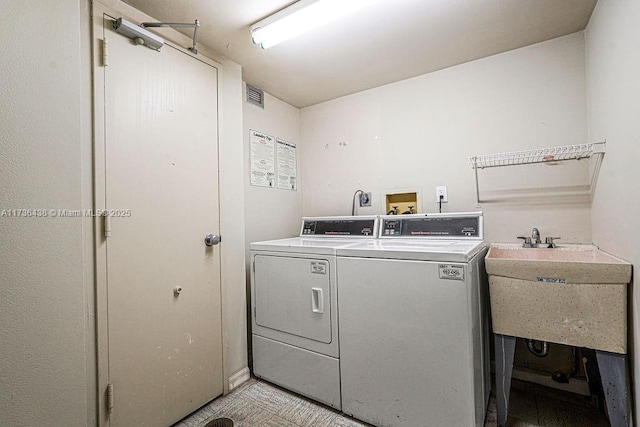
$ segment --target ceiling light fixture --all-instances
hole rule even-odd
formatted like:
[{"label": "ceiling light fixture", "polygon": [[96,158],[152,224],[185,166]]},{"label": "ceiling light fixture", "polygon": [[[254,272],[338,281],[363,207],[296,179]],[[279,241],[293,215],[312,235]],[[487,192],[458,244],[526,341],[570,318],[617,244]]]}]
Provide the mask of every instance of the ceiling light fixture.
[{"label": "ceiling light fixture", "polygon": [[334,21],[342,17],[355,12],[377,1],[377,0],[301,0],[288,7],[252,25],[250,31],[254,43],[265,49]]}]

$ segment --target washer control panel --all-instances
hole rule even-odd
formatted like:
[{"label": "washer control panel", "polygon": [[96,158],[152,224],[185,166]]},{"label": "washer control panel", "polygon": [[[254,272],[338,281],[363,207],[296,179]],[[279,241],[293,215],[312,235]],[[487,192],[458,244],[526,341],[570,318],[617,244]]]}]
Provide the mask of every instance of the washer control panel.
[{"label": "washer control panel", "polygon": [[443,238],[460,238],[483,239],[482,220],[482,214],[478,213],[470,214],[455,214],[449,215],[441,214],[423,215],[425,214],[413,215],[408,215],[386,216],[382,217],[382,221],[380,237],[420,237]]},{"label": "washer control panel", "polygon": [[319,236],[349,236],[376,237],[377,227],[377,217],[337,217],[315,218],[303,218],[301,233],[300,237]]}]

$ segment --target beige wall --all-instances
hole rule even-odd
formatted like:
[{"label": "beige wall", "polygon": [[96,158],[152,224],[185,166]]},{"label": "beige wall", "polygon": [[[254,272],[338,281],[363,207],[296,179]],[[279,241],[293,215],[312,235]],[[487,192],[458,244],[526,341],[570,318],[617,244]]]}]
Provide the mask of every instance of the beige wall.
[{"label": "beige wall", "polygon": [[253,129],[296,144],[298,153],[298,162],[300,162],[301,143],[300,138],[300,110],[266,93],[264,109],[249,103],[243,102],[244,134],[244,149],[245,159],[244,166],[246,206],[245,210],[247,253],[249,249],[248,243],[258,241],[295,236],[299,233],[302,204],[303,183],[299,182],[297,191],[293,191],[254,186],[250,185],[250,151],[249,130]]},{"label": "beige wall", "polygon": [[[0,281],[2,292],[0,305],[0,425],[49,425],[84,426],[91,423],[96,392],[87,389],[92,382],[92,360],[87,358],[86,347],[91,345],[85,334],[92,335],[93,324],[89,321],[87,287],[92,284],[90,274],[85,278],[83,223],[78,218],[0,218]],[[81,160],[90,146],[87,130],[87,94],[83,72],[88,67],[81,65],[84,43],[81,39],[80,24],[88,21],[85,3],[76,0],[36,3],[10,0],[3,2],[3,23],[0,30],[0,76],[3,108],[0,117],[0,183],[0,209],[79,209],[83,207],[83,171]]]},{"label": "beige wall", "polygon": [[480,171],[481,189],[495,201],[476,205],[473,169],[467,164],[466,156],[587,142],[584,53],[584,38],[582,32],[571,35],[301,109],[302,148],[301,179],[304,183],[303,215],[350,215],[353,192],[359,188],[373,193],[373,207],[358,209],[359,214],[378,214],[384,211],[382,196],[383,190],[419,189],[422,193],[421,212],[437,212],[435,186],[448,186],[449,203],[443,206],[443,212],[484,210],[487,238],[491,241],[514,241],[537,226],[544,235],[562,236],[565,242],[591,242],[590,205],[584,189],[588,176],[588,162],[532,167],[515,167]]},{"label": "beige wall", "polygon": [[[300,169],[300,110],[266,93],[264,109],[243,101],[244,162],[244,178],[245,209],[245,243],[247,280],[246,287],[247,298],[246,305],[250,313],[250,267],[249,246],[251,242],[290,237],[299,234],[300,220],[302,213],[302,190],[303,186],[298,175],[298,191],[292,191],[254,186],[250,185],[250,146],[249,131],[253,129],[296,144],[298,149],[298,174]],[[250,315],[244,325],[249,325],[250,333]],[[249,338],[248,346],[251,353],[251,342]]]},{"label": "beige wall", "polygon": [[[604,250],[630,261],[636,269],[640,264],[640,230],[634,223],[640,216],[640,193],[637,188],[640,181],[640,168],[637,163],[640,158],[640,34],[637,29],[640,18],[640,1],[600,0],[597,5],[586,31],[587,67],[587,86],[589,117],[589,139],[607,139],[607,150],[602,167],[592,209],[593,241]],[[631,366],[637,376],[640,371],[640,362],[638,358],[640,339],[639,312],[640,294],[633,290],[630,302],[631,313],[630,334]],[[635,414],[640,410],[640,393],[635,390]]]}]

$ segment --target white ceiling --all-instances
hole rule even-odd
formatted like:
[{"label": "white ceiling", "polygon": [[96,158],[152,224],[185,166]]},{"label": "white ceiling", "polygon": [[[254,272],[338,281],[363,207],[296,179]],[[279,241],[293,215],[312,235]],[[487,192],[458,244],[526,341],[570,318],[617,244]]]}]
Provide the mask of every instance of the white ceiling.
[{"label": "white ceiling", "polygon": [[[597,0],[381,0],[357,13],[266,50],[254,45],[249,34],[250,25],[293,3],[289,0],[123,0],[129,4],[161,21],[189,22],[199,18],[201,25],[198,36],[198,42],[241,64],[245,81],[297,107],[304,107],[352,93],[576,32],[586,27]],[[187,29],[184,34],[193,34]]]}]

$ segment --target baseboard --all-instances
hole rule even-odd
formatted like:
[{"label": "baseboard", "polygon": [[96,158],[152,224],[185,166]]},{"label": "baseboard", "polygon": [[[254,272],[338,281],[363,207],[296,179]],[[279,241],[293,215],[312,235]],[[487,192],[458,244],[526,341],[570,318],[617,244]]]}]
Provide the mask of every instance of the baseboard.
[{"label": "baseboard", "polygon": [[247,366],[230,377],[229,378],[229,393],[235,389],[250,379],[250,371]]}]

